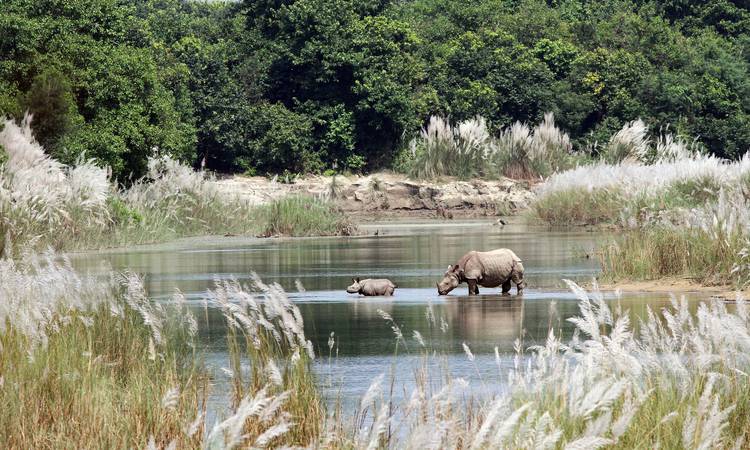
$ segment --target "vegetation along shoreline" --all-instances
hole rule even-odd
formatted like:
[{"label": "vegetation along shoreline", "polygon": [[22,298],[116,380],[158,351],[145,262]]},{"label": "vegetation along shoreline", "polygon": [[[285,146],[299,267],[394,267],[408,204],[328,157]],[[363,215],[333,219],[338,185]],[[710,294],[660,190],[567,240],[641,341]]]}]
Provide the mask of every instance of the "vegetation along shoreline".
[{"label": "vegetation along shoreline", "polygon": [[[741,449],[750,447],[750,198],[750,7],[742,1],[568,0],[210,0],[1,0],[0,25],[0,444],[12,449],[135,448],[148,450],[266,448],[313,449]],[[391,235],[366,222],[393,218],[434,219]],[[485,218],[480,228],[460,227],[461,218]],[[114,255],[80,254],[115,248]],[[132,248],[152,243],[147,255]]]}]

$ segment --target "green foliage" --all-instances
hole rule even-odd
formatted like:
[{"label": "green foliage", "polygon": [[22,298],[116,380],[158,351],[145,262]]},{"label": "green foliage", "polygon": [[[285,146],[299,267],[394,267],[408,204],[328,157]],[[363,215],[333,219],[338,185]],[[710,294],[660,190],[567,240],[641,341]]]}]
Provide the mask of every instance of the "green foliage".
[{"label": "green foliage", "polygon": [[35,127],[36,135],[49,151],[72,163],[83,153],[111,166],[114,174],[122,180],[145,174],[147,158],[158,148],[180,159],[190,161],[194,160],[195,131],[190,104],[184,102],[187,78],[177,76],[181,69],[162,57],[159,42],[148,33],[147,18],[136,16],[134,6],[113,0],[66,2],[51,0],[36,2],[14,0],[4,3],[3,17],[0,21],[0,34],[7,38],[0,47],[0,79],[18,93],[15,108],[9,107],[9,112],[16,115],[27,109],[36,115]]},{"label": "green foliage", "polygon": [[33,126],[37,141],[51,152],[56,153],[58,143],[63,136],[72,130],[76,122],[80,121],[73,98],[70,83],[63,73],[55,69],[45,69],[34,78],[28,91],[21,102],[22,108],[33,115]]},{"label": "green foliage", "polygon": [[366,163],[365,157],[357,154],[353,154],[346,158],[345,167],[349,170],[353,172],[360,172],[364,167]]},{"label": "green foliage", "polygon": [[139,225],[143,222],[143,215],[136,210],[130,207],[119,197],[112,196],[107,199],[107,205],[110,215],[111,220],[116,226]]},{"label": "green foliage", "polygon": [[738,2],[619,0],[599,2],[537,0],[460,2],[449,0],[417,0],[410,2],[373,2],[358,0],[305,0],[218,2],[83,0],[6,0],[0,22],[0,114],[20,118],[26,109],[35,114],[36,135],[48,151],[70,164],[83,153],[110,166],[120,182],[135,180],[145,173],[147,160],[157,150],[194,166],[205,160],[208,169],[238,171],[321,173],[337,164],[354,171],[404,166],[404,152],[399,152],[432,114],[459,122],[481,114],[493,133],[517,121],[536,124],[550,110],[577,148],[598,148],[624,123],[639,117],[656,129],[671,123],[677,134],[695,136],[714,155],[736,159],[750,147],[750,24],[750,11]]},{"label": "green foliage", "polygon": [[242,170],[256,168],[272,172],[280,172],[286,169],[293,171],[305,170],[304,163],[311,164],[304,157],[311,152],[312,142],[310,138],[312,127],[310,120],[304,116],[289,110],[280,104],[259,103],[255,105],[241,105],[236,108],[234,116],[225,116],[218,118],[214,124],[218,130],[216,138],[227,156],[226,164]]}]

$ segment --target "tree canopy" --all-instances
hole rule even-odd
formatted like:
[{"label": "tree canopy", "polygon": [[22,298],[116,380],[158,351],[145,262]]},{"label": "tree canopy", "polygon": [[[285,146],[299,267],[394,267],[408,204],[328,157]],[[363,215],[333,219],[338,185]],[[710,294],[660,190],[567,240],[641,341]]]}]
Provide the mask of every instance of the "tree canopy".
[{"label": "tree canopy", "polygon": [[221,171],[280,172],[319,172],[334,167],[356,171],[389,167],[396,153],[433,113],[461,121],[481,114],[495,130],[517,121],[537,122],[550,110],[579,146],[593,148],[624,123],[639,117],[655,128],[670,126],[674,132],[697,138],[712,154],[734,159],[750,148],[750,9],[741,1],[549,0],[412,0],[405,2],[362,0],[248,0],[241,2],[204,2],[180,0],[5,0],[0,23],[0,114],[20,118],[26,110],[33,113],[36,137],[56,157],[71,163],[82,156],[106,163],[121,181],[144,175],[147,156],[158,152]]}]

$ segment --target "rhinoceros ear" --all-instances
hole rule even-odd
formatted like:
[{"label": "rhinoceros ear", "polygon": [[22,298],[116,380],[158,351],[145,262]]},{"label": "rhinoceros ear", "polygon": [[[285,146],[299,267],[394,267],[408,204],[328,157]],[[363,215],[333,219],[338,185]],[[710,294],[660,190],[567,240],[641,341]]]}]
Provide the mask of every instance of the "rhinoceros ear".
[{"label": "rhinoceros ear", "polygon": [[359,283],[360,281],[360,277],[357,277],[355,280],[355,282]]},{"label": "rhinoceros ear", "polygon": [[459,272],[459,264],[458,266],[457,264],[452,266],[452,271],[455,272]]}]

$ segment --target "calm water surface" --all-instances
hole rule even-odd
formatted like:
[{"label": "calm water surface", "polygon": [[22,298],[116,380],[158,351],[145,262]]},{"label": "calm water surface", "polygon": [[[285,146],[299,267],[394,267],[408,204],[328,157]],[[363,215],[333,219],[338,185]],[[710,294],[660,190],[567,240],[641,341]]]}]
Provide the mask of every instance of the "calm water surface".
[{"label": "calm water surface", "polygon": [[[511,366],[514,342],[521,338],[524,347],[544,342],[550,325],[568,337],[574,329],[565,319],[577,314],[577,300],[567,289],[562,279],[589,282],[599,271],[595,258],[586,258],[606,235],[579,230],[551,230],[546,227],[513,223],[501,228],[487,221],[413,222],[372,223],[362,227],[366,236],[298,239],[257,239],[232,237],[196,238],[165,244],[112,251],[74,255],[74,264],[80,269],[94,273],[104,268],[127,269],[142,274],[151,297],[167,301],[176,288],[197,302],[216,279],[248,280],[250,271],[257,272],[266,283],[279,282],[303,312],[307,337],[314,343],[318,356],[315,365],[321,387],[329,400],[341,399],[345,405],[354,405],[376,376],[383,373],[396,375],[396,395],[408,394],[414,379],[414,370],[422,364],[418,343],[412,337],[414,329],[422,333],[430,346],[442,355],[440,367],[479,386],[501,386],[503,368]],[[470,249],[484,250],[510,247],[523,259],[528,285],[523,296],[500,297],[497,289],[481,289],[478,298],[468,298],[466,284],[444,297],[437,296],[435,284],[447,267]],[[208,362],[216,372],[214,404],[218,407],[226,394],[227,382],[219,368],[227,365],[224,322],[217,310],[201,321],[201,337],[206,346]],[[366,298],[344,292],[353,276],[391,278],[399,287],[394,298]],[[670,301],[664,294],[627,294],[619,302],[635,316],[643,315],[647,304],[657,309]],[[377,311],[389,312],[407,338],[396,353],[394,333]],[[430,326],[425,313],[430,304],[437,320],[448,325],[442,329]],[[461,345],[465,342],[477,358],[469,362]],[[331,353],[327,342],[332,331],[337,342]],[[301,280],[306,292],[296,292],[295,280]],[[494,347],[501,353],[500,369],[495,361]]]}]

